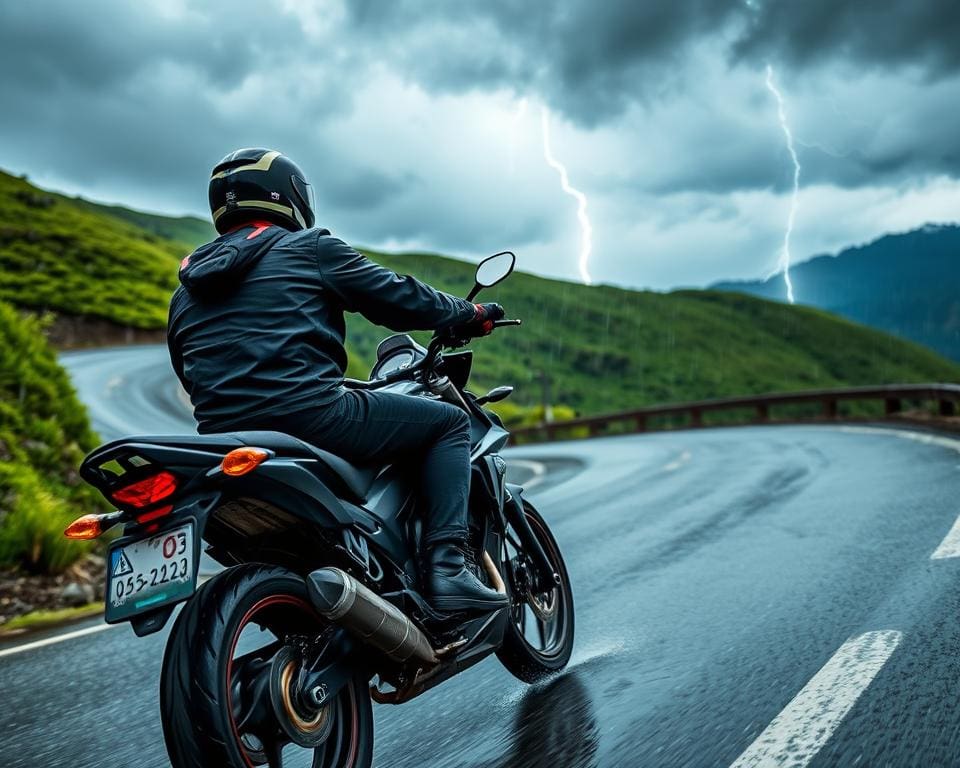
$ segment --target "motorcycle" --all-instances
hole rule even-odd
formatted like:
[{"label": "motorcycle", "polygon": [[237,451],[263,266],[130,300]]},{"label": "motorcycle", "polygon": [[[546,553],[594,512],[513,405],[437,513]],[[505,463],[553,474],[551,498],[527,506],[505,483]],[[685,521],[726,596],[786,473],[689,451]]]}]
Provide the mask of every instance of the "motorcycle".
[{"label": "motorcycle", "polygon": [[[281,432],[253,431],[187,436],[130,437],[99,447],[82,462],[79,474],[118,507],[115,512],[78,518],[65,532],[71,538],[94,538],[121,524],[123,533],[108,547],[105,622],[129,622],[138,637],[162,630],[177,605],[183,605],[165,645],[160,684],[160,708],[167,751],[174,768],[278,768],[294,759],[319,768],[363,768],[372,764],[374,729],[371,701],[398,705],[413,699],[494,653],[516,678],[532,683],[565,668],[572,652],[575,611],[569,579],[559,547],[542,516],[506,476],[507,464],[500,454],[510,435],[496,415],[482,406],[509,397],[513,387],[498,387],[480,397],[467,390],[473,352],[462,349],[470,340],[436,333],[426,348],[403,333],[381,341],[369,381],[347,380],[344,386],[446,400],[470,414],[472,439],[468,563],[485,584],[510,598],[507,607],[480,614],[442,614],[434,610],[422,592],[423,573],[418,554],[422,528],[412,465],[360,466]],[[480,262],[468,300],[512,274],[516,256],[506,251]],[[223,569],[204,581],[200,577],[201,545]],[[520,320],[500,320],[494,327],[520,326]]]}]

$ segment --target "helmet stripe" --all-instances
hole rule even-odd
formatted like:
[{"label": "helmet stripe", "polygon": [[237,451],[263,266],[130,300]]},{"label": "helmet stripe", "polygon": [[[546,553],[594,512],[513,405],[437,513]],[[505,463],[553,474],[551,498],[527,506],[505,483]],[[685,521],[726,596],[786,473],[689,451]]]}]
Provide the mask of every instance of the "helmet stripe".
[{"label": "helmet stripe", "polygon": [[276,157],[280,156],[281,153],[277,151],[268,151],[260,159],[253,163],[224,170],[211,176],[211,180],[225,177],[234,173],[244,171],[267,171]]}]

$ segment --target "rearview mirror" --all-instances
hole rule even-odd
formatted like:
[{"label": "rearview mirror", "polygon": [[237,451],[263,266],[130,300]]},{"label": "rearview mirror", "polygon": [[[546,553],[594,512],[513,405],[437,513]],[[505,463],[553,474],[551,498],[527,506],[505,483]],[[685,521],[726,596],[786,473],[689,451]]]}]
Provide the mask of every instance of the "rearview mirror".
[{"label": "rearview mirror", "polygon": [[483,405],[489,403],[501,401],[510,396],[514,390],[514,387],[510,386],[501,386],[493,389],[486,394],[476,399],[477,405]]},{"label": "rearview mirror", "polygon": [[512,252],[506,251],[488,257],[478,264],[475,277],[475,285],[468,296],[468,300],[472,300],[481,289],[491,287],[501,282],[512,273],[515,265],[516,257]]}]

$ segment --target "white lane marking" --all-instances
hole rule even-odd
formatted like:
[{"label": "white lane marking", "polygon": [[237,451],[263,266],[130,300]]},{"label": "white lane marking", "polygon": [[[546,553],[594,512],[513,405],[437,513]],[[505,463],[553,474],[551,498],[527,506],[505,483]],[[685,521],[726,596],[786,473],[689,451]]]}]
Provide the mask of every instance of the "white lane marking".
[{"label": "white lane marking", "polygon": [[0,650],[0,657],[13,655],[62,642],[80,637],[97,633],[113,628],[121,625],[101,624],[73,631],[35,641],[29,642],[23,644]]},{"label": "white lane marking", "polygon": [[960,518],[958,518],[939,546],[931,555],[931,559],[945,559],[960,556]]},{"label": "white lane marking", "polygon": [[121,374],[110,378],[106,383],[105,387],[107,396],[112,396],[113,391],[124,384],[124,378]]},{"label": "white lane marking", "polygon": [[679,469],[691,459],[692,455],[690,451],[684,450],[677,459],[663,466],[663,471],[668,472],[672,472]]},{"label": "white lane marking", "polygon": [[868,632],[847,640],[829,660],[737,760],[730,768],[803,768],[814,758],[888,660],[902,639],[902,633],[894,630]]},{"label": "white lane marking", "polygon": [[[846,426],[839,429],[845,432],[859,434],[878,434],[898,437],[929,445],[933,445],[960,453],[960,440],[943,436],[906,430],[869,427]],[[960,518],[958,518],[936,550],[931,554],[930,559],[934,560],[951,558],[960,556]]]},{"label": "white lane marking", "polygon": [[514,459],[510,458],[507,463],[516,466],[522,466],[527,468],[532,472],[533,476],[530,480],[521,484],[526,490],[540,483],[545,479],[546,473],[546,465],[541,462],[525,459]]}]

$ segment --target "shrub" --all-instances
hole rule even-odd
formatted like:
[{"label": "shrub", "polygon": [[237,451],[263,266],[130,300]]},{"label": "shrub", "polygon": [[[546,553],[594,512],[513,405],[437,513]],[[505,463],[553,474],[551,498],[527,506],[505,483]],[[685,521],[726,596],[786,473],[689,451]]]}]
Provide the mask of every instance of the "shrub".
[{"label": "shrub", "polygon": [[95,490],[81,483],[76,470],[85,452],[93,446],[96,438],[89,427],[86,412],[77,399],[67,375],[43,335],[41,322],[31,317],[22,317],[10,306],[0,303],[0,566],[17,566],[31,571],[48,573],[62,571],[90,548],[63,538],[63,529],[75,516],[103,509],[103,504]]}]

